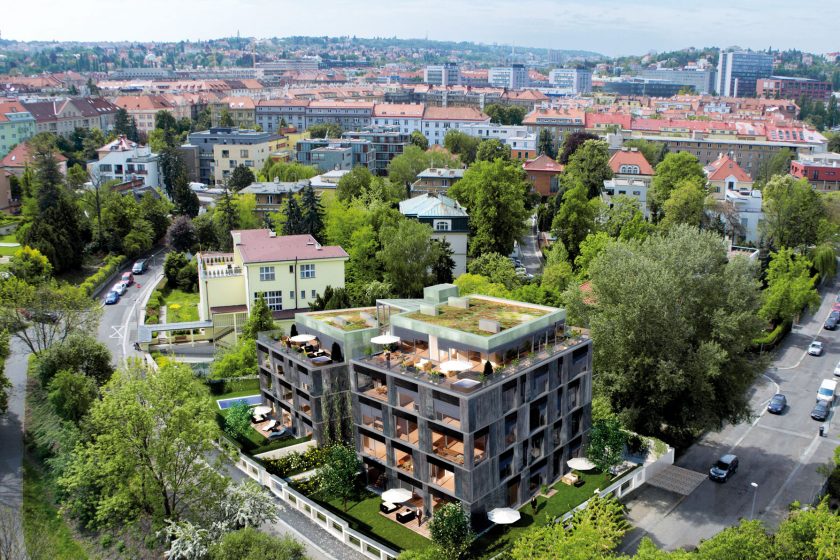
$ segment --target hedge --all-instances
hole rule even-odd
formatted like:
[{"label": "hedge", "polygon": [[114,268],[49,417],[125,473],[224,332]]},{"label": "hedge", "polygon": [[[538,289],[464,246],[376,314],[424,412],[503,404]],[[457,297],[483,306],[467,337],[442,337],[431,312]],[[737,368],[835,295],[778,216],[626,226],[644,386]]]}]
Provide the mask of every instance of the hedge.
[{"label": "hedge", "polygon": [[310,441],[312,436],[304,436],[304,437],[275,441],[269,443],[263,446],[257,447],[249,452],[253,455],[257,455],[271,451]]},{"label": "hedge", "polygon": [[281,478],[285,478],[297,474],[322,467],[328,460],[330,449],[329,447],[311,447],[302,453],[298,452],[293,452],[277,459],[264,461],[268,472]]},{"label": "hedge", "polygon": [[785,321],[777,326],[771,331],[753,340],[753,350],[760,350],[764,345],[764,349],[775,347],[789,331],[791,327],[790,322]]},{"label": "hedge", "polygon": [[92,295],[95,290],[113,274],[118,271],[127,258],[123,255],[110,255],[105,260],[102,266],[92,275],[87,278],[80,286],[88,295]]}]

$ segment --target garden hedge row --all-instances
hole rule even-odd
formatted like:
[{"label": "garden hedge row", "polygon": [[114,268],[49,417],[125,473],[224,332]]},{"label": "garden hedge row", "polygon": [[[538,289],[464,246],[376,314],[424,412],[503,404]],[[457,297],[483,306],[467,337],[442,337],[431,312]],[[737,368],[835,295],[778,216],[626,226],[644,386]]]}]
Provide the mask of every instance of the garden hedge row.
[{"label": "garden hedge row", "polygon": [[87,278],[80,286],[89,295],[93,295],[94,291],[113,274],[119,270],[121,266],[125,263],[126,259],[125,255],[110,255],[105,260],[102,266],[92,275]]}]

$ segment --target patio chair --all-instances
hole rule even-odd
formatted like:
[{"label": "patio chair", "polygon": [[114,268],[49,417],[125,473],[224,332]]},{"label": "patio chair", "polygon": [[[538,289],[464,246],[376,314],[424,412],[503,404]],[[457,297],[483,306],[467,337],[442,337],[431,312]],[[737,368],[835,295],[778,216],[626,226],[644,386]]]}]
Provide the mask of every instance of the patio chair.
[{"label": "patio chair", "polygon": [[415,519],[416,515],[415,511],[413,509],[409,509],[408,511],[402,512],[397,513],[396,518],[399,522],[403,524],[407,523],[412,520]]}]

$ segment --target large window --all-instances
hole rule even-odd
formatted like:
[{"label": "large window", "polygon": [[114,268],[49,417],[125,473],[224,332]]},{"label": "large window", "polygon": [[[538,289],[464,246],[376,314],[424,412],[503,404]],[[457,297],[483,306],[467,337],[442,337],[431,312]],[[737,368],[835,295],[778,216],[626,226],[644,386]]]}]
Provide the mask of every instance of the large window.
[{"label": "large window", "polygon": [[303,279],[311,278],[315,278],[315,264],[303,264],[300,268],[300,277]]},{"label": "large window", "polygon": [[256,301],[261,294],[263,296],[269,309],[273,311],[278,311],[282,310],[282,291],[268,291],[264,292],[254,292],[254,301]]},{"label": "large window", "polygon": [[275,281],[275,267],[271,266],[261,266],[259,270],[260,281]]}]

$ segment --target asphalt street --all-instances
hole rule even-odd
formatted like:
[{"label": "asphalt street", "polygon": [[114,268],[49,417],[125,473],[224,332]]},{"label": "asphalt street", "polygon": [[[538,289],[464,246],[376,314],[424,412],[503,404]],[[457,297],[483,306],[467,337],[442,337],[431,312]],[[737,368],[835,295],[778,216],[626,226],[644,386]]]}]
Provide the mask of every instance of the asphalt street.
[{"label": "asphalt street", "polygon": [[[825,290],[820,310],[804,317],[776,352],[771,365],[751,389],[752,420],[736,425],[729,425],[719,432],[707,434],[678,458],[675,465],[705,474],[720,454],[733,453],[739,457],[739,470],[725,483],[715,483],[708,478],[687,497],[649,486],[643,487],[627,501],[629,519],[636,528],[623,542],[623,551],[633,552],[642,536],[648,536],[665,549],[690,548],[743,518],[758,518],[772,528],[785,518],[790,502],[811,503],[820,493],[826,477],[817,470],[832,461],[833,451],[840,443],[840,423],[835,405],[826,424],[828,428],[826,438],[818,435],[820,423],[809,418],[821,380],[834,378],[832,373],[840,358],[840,331],[825,331],[822,326],[833,305],[837,289],[837,283]],[[778,391],[786,395],[789,404],[782,415],[766,413],[767,401]],[[825,352],[819,357],[807,356],[807,347],[815,338],[825,343]]]}]

